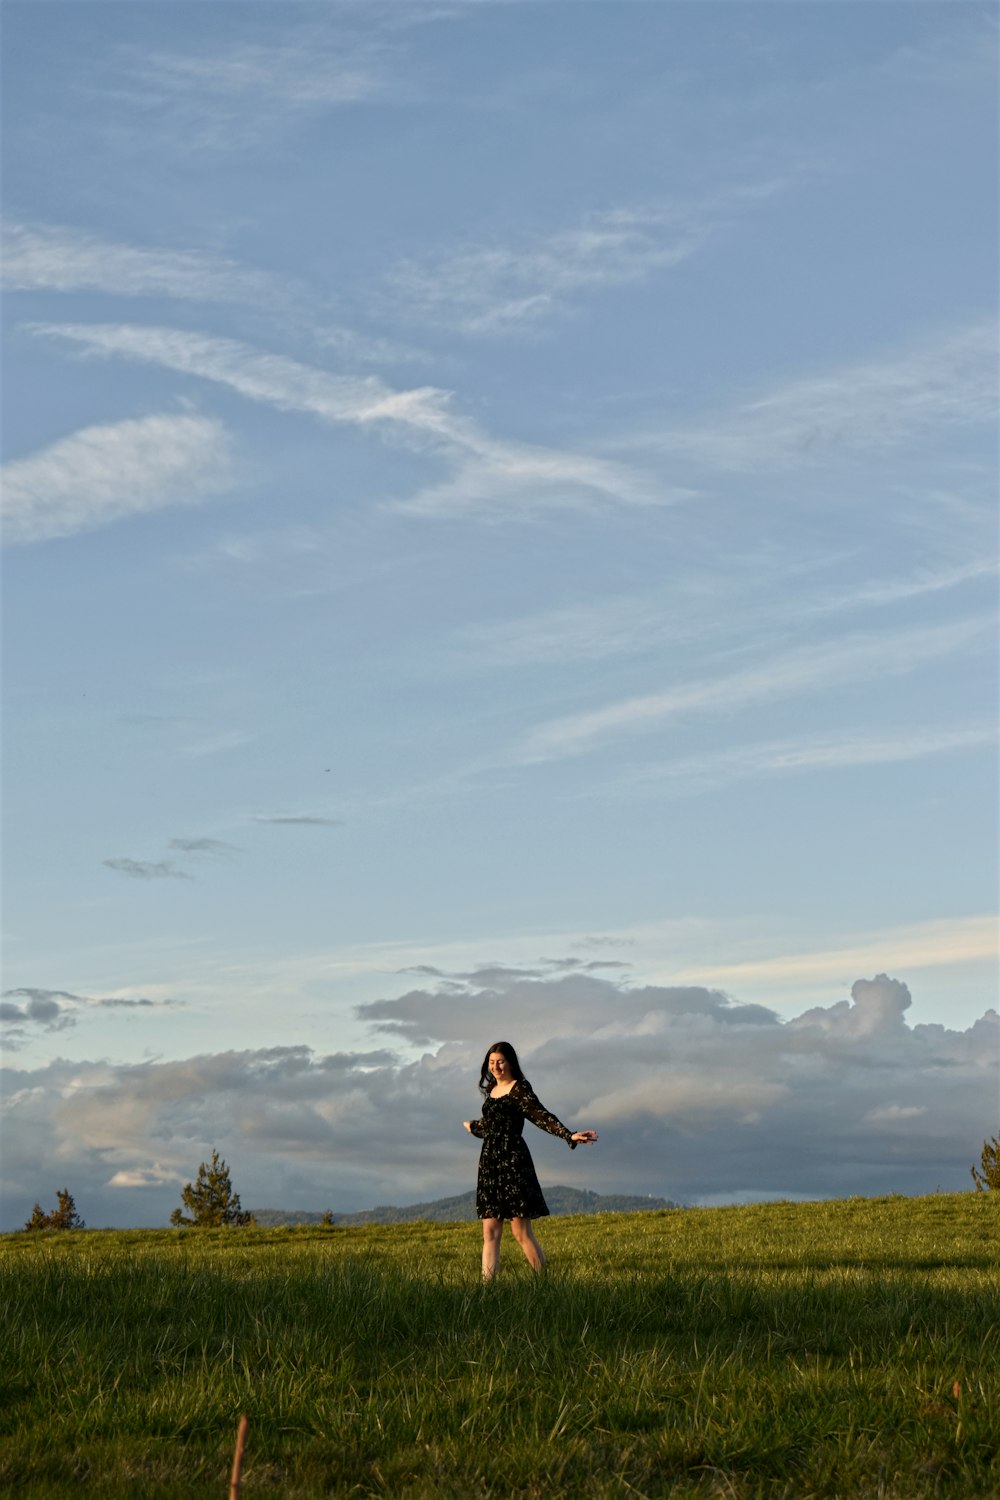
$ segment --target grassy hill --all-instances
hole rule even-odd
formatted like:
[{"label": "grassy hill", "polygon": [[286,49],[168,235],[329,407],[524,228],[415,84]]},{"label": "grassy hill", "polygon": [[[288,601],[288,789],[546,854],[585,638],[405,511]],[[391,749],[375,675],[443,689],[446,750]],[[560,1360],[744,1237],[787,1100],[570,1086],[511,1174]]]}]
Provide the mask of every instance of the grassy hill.
[{"label": "grassy hill", "polygon": [[[369,1210],[331,1213],[328,1218],[336,1225],[394,1224],[422,1220],[439,1223],[471,1222],[476,1220],[475,1189],[460,1195],[401,1207],[384,1205]],[[681,1207],[671,1200],[622,1194],[603,1195],[562,1185],[544,1187],[544,1193],[551,1215],[646,1211]],[[323,1222],[324,1213],[298,1210],[254,1209],[253,1213],[259,1227],[316,1224]]]},{"label": "grassy hill", "polygon": [[482,1500],[515,1494],[534,1500],[652,1500],[667,1496],[762,1500],[999,1496],[1000,1194],[958,1195],[551,1218],[540,1226],[551,1272],[537,1282],[508,1244],[498,1281],[480,1285],[478,1228],[464,1224],[186,1231],[22,1233],[0,1237],[0,1485],[27,1496],[172,1497],[225,1494],[237,1421],[247,1412],[250,1432],[243,1496]]}]

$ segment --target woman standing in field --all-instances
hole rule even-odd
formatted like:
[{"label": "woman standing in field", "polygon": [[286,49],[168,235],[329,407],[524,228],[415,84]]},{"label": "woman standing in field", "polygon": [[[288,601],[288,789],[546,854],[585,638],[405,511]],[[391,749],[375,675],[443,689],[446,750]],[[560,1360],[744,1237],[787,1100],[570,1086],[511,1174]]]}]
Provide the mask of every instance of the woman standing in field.
[{"label": "woman standing in field", "polygon": [[503,1040],[490,1047],[480,1069],[479,1089],[485,1097],[481,1119],[463,1122],[467,1131],[482,1140],[476,1199],[477,1216],[483,1221],[483,1280],[492,1280],[498,1268],[504,1221],[509,1220],[515,1238],[535,1273],[544,1270],[545,1256],[534,1235],[531,1220],[549,1214],[522,1131],[525,1117],[539,1128],[564,1139],[573,1150],[577,1145],[594,1143],[599,1138],[594,1130],[571,1131],[543,1107],[522,1073],[515,1049]]}]

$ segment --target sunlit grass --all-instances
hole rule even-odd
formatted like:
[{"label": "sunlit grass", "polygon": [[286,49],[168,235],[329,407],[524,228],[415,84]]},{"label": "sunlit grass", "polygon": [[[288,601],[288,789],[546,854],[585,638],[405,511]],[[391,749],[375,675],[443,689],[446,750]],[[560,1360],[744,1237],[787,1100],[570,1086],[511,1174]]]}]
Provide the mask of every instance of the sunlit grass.
[{"label": "sunlit grass", "polygon": [[831,1497],[1000,1496],[998,1205],[990,1194],[961,1195],[552,1219],[540,1226],[551,1272],[538,1283],[510,1244],[496,1284],[479,1284],[478,1225],[452,1225],[280,1230],[77,1232],[2,1238],[3,1320],[0,1482],[26,1496],[89,1491],[102,1496],[224,1494],[238,1416],[251,1417],[243,1495],[536,1496],[543,1500],[622,1496]]}]

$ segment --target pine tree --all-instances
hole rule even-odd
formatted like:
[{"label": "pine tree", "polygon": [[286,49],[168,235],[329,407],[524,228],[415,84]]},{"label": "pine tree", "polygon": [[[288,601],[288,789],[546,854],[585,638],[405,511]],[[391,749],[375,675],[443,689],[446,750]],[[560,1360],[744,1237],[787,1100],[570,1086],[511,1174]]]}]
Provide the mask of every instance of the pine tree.
[{"label": "pine tree", "polygon": [[51,1227],[59,1229],[73,1229],[85,1227],[84,1221],[77,1213],[74,1200],[67,1188],[57,1192],[57,1207],[51,1218]]},{"label": "pine tree", "polygon": [[239,1196],[233,1192],[227,1164],[214,1149],[210,1163],[201,1162],[196,1182],[187,1184],[182,1192],[182,1202],[187,1214],[179,1207],[172,1212],[170,1221],[173,1226],[203,1227],[244,1226],[254,1223],[252,1213],[242,1211]]},{"label": "pine tree", "polygon": [[969,1168],[978,1192],[990,1189],[1000,1191],[1000,1133],[993,1138],[984,1142],[979,1170],[974,1166]]},{"label": "pine tree", "polygon": [[23,1227],[27,1230],[60,1229],[81,1229],[85,1227],[85,1223],[77,1213],[73,1197],[65,1187],[57,1193],[57,1207],[52,1213],[46,1214],[39,1203],[35,1203],[31,1218]]}]

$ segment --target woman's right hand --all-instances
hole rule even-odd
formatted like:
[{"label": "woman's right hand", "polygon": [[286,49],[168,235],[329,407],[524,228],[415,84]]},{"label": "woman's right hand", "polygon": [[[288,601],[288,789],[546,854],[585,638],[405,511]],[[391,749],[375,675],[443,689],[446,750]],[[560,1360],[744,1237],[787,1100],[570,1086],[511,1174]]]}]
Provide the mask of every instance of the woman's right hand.
[{"label": "woman's right hand", "polygon": [[472,1122],[469,1120],[465,1120],[463,1123],[465,1129],[471,1134],[472,1132]]}]

